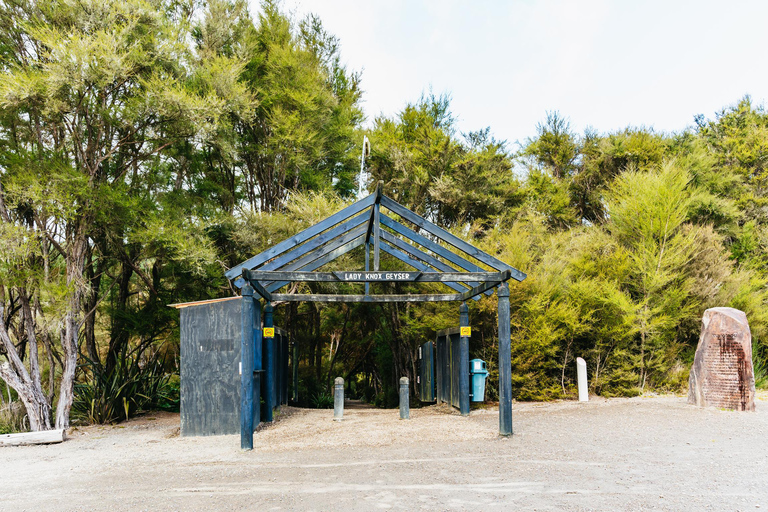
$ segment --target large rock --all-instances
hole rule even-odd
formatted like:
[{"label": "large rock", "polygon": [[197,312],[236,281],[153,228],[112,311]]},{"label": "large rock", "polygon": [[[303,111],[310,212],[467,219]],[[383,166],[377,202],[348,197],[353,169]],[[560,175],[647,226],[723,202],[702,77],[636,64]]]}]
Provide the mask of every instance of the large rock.
[{"label": "large rock", "polygon": [[702,406],[709,406],[744,411],[755,411],[755,384],[752,357],[751,334],[745,313],[733,308],[719,307],[706,310],[703,316],[701,333],[689,379],[688,403]]}]

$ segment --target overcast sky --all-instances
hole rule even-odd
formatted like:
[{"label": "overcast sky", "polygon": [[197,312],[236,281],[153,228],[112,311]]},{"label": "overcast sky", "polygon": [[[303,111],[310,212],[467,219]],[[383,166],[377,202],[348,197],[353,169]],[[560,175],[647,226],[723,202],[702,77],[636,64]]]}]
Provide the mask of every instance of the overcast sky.
[{"label": "overcast sky", "polygon": [[284,8],[301,16],[310,11],[319,15],[328,31],[340,38],[342,60],[352,69],[362,71],[363,106],[369,122],[378,115],[394,116],[408,101],[415,102],[423,91],[451,94],[453,111],[463,132],[489,127],[496,138],[509,141],[509,150],[533,135],[548,111],[560,111],[578,133],[589,125],[602,133],[631,126],[647,126],[663,132],[681,131],[692,124],[696,113],[713,119],[715,113],[749,93],[756,104],[763,104],[768,96],[768,1],[606,1],[551,0],[547,1],[284,0]]}]

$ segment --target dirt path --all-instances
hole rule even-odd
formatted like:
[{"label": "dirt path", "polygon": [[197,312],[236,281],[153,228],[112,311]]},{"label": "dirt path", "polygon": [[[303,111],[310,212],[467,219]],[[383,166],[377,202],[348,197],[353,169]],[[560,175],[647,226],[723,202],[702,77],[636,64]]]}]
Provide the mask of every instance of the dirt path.
[{"label": "dirt path", "polygon": [[763,395],[754,414],[690,407],[682,397],[649,397],[593,401],[589,403],[514,404],[514,437],[498,438],[498,411],[477,410],[468,419],[438,407],[411,410],[411,421],[399,421],[397,410],[347,409],[344,422],[332,422],[332,411],[285,408],[275,424],[256,433],[253,452],[239,451],[239,436],[184,438],[178,436],[178,415],[165,414],[141,418],[115,427],[90,427],[76,430],[65,444],[0,449],[0,511],[242,510],[671,510],[768,510],[768,402]]}]

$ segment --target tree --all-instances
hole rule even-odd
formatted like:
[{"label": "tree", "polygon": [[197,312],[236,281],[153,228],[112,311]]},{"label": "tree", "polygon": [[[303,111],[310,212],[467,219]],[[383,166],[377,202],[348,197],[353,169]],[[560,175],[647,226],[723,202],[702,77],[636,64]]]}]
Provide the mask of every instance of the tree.
[{"label": "tree", "polygon": [[[1,39],[13,49],[14,60],[0,79],[0,112],[3,122],[1,132],[4,148],[0,163],[0,199],[4,228],[24,235],[32,249],[20,272],[18,260],[11,263],[2,301],[11,304],[28,301],[36,303],[36,311],[24,314],[32,362],[36,357],[33,335],[49,329],[60,329],[62,367],[55,427],[68,428],[78,356],[79,339],[84,320],[95,312],[83,307],[94,290],[95,274],[85,274],[95,260],[99,273],[107,271],[98,265],[100,251],[106,251],[105,237],[111,237],[110,251],[131,238],[120,213],[146,227],[153,221],[135,210],[145,205],[134,185],[155,182],[163,168],[163,151],[183,141],[204,141],[222,117],[244,105],[235,82],[220,78],[237,75],[238,61],[220,61],[206,76],[219,78],[218,87],[194,91],[189,85],[190,73],[204,74],[191,60],[187,45],[191,7],[182,3],[148,3],[130,0],[119,2],[37,2],[3,5],[3,19],[10,20]],[[3,363],[3,378],[22,395],[30,395],[29,387],[39,388],[33,362],[29,380],[17,364]],[[127,243],[116,255],[152,289],[152,279],[137,265]],[[6,336],[1,336],[7,352],[13,359],[14,343]],[[11,317],[5,317],[4,326],[11,325]]]}]

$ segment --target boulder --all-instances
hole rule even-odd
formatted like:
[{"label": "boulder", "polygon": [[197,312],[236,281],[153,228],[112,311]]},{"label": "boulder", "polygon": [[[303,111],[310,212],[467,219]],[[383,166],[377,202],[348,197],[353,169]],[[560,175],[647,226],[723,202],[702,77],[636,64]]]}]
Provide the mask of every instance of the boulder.
[{"label": "boulder", "polygon": [[745,313],[734,308],[718,307],[706,310],[703,315],[701,333],[689,379],[688,402],[702,407],[707,406],[743,411],[755,411],[755,383],[752,356],[751,334]]}]

